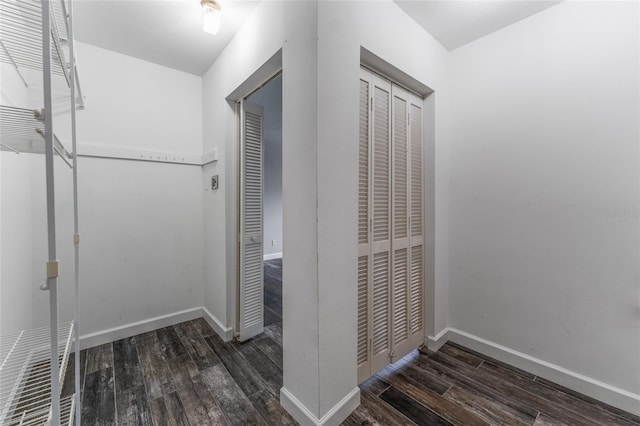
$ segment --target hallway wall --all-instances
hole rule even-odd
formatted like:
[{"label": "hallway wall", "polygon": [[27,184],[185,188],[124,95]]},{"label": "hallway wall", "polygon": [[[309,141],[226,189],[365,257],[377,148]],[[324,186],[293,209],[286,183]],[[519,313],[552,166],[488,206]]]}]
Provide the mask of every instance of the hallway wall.
[{"label": "hallway wall", "polygon": [[451,148],[450,269],[450,326],[616,388],[616,392],[631,392],[640,401],[640,260],[639,129],[639,14],[637,2],[564,2],[450,53],[451,97],[454,122]]}]

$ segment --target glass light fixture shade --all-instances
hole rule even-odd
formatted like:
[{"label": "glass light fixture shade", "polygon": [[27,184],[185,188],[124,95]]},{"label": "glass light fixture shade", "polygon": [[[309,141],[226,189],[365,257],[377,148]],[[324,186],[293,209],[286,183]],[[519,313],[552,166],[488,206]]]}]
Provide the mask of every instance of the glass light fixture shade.
[{"label": "glass light fixture shade", "polygon": [[219,31],[221,23],[221,10],[220,6],[218,2],[214,0],[201,0],[202,12],[202,27],[204,31],[214,35],[216,35]]}]

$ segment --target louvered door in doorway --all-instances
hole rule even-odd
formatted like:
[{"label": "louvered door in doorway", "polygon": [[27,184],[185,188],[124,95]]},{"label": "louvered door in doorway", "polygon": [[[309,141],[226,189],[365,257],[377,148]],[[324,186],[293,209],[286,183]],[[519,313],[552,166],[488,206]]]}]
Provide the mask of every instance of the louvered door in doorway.
[{"label": "louvered door in doorway", "polygon": [[241,106],[242,125],[241,123],[241,203],[240,252],[239,341],[245,341],[263,332],[264,323],[263,302],[263,174],[263,116],[262,107],[243,100]]},{"label": "louvered door in doorway", "polygon": [[423,314],[424,306],[423,254],[422,121],[422,102],[420,98],[372,72],[363,68],[360,76],[359,165],[358,290],[358,376],[360,382],[422,344],[424,340]]}]

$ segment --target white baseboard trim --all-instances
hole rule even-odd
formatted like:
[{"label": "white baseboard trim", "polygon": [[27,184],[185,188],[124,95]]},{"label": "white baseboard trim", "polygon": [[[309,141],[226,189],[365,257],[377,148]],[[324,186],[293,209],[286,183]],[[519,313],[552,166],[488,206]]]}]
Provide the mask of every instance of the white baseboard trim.
[{"label": "white baseboard trim", "polygon": [[232,340],[234,336],[233,327],[225,327],[209,310],[202,306],[203,317],[208,324],[212,327],[225,342]]},{"label": "white baseboard trim", "polygon": [[445,328],[439,332],[436,336],[427,336],[427,347],[432,351],[436,351],[446,343],[449,339],[448,335],[450,328]]},{"label": "white baseboard trim", "polygon": [[593,398],[634,414],[640,415],[640,396],[589,377],[569,370],[559,366],[542,360],[454,328],[443,329],[436,337],[428,336],[428,348],[435,351],[448,341],[453,342],[531,373]]},{"label": "white baseboard trim", "polygon": [[199,318],[203,317],[225,341],[231,340],[234,331],[230,328],[225,328],[205,307],[198,307],[161,316],[104,330],[80,336],[80,345],[81,349],[86,349],[151,331]]},{"label": "white baseboard trim", "polygon": [[282,387],[280,391],[280,400],[281,404],[290,415],[303,426],[307,425],[316,426],[328,426],[339,425],[360,405],[360,390],[357,386],[349,393],[321,418],[317,417],[309,410],[293,395],[286,388]]},{"label": "white baseboard trim", "polygon": [[281,252],[279,253],[266,254],[263,256],[263,260],[265,261],[274,259],[278,259],[283,257],[283,253]]}]

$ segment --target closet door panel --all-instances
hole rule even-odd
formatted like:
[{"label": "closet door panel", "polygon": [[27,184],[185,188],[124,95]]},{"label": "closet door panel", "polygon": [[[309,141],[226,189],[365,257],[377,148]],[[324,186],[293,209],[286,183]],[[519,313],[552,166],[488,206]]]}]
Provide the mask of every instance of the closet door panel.
[{"label": "closet door panel", "polygon": [[358,287],[357,328],[358,332],[357,343],[358,382],[360,382],[368,378],[371,374],[371,355],[370,351],[371,333],[370,284],[371,280],[370,261],[370,239],[371,169],[370,130],[371,126],[370,113],[370,99],[371,73],[361,69],[360,84],[359,117],[358,202]]},{"label": "closet door panel", "polygon": [[371,283],[371,322],[372,326],[371,335],[371,375],[388,365],[391,348],[390,330],[391,324],[390,314],[391,234],[391,161],[390,157],[391,143],[391,83],[373,74],[372,79],[372,124],[371,128],[372,154],[372,177],[371,216],[372,226],[371,268],[372,272]]},{"label": "closet door panel", "polygon": [[422,163],[422,108],[417,102],[417,98],[410,104],[410,116],[411,156],[411,233],[412,241],[417,240],[422,241],[423,235],[423,186]]},{"label": "closet door panel", "polygon": [[409,188],[409,159],[408,155],[409,133],[409,122],[408,111],[410,93],[394,85],[392,89],[393,100],[392,107],[392,188],[392,209],[393,213],[392,232],[392,253],[393,273],[391,305],[392,319],[392,342],[391,363],[414,348],[410,346],[409,337],[409,276],[410,257],[409,250],[409,203],[410,199]]},{"label": "closet door panel", "polygon": [[358,298],[357,326],[358,330],[357,348],[358,380],[362,381],[424,343],[423,310],[424,287],[422,165],[422,99],[367,70],[361,68],[360,81],[358,185]]},{"label": "closet door panel", "polygon": [[362,256],[358,258],[358,300],[357,323],[358,336],[357,341],[357,352],[358,374],[359,382],[366,379],[370,376],[370,352],[369,348],[370,336],[369,330],[370,326],[369,316],[369,256]]},{"label": "closet door panel", "polygon": [[424,297],[424,264],[424,218],[423,155],[423,119],[422,100],[413,94],[410,98],[409,114],[410,156],[410,225],[411,229],[410,236],[410,272],[409,305],[410,320],[409,327],[409,347],[415,347],[424,343],[424,308],[425,304]]},{"label": "closet door panel", "polygon": [[418,337],[422,339],[423,334],[424,290],[423,252],[423,245],[418,245],[411,248],[411,273],[410,277],[411,281],[409,299],[410,319],[409,330],[411,335],[422,334]]},{"label": "closet door panel", "polygon": [[242,155],[241,188],[242,192],[241,205],[241,252],[240,295],[239,339],[243,341],[255,336],[263,331],[264,320],[263,315],[263,165],[263,116],[261,107],[244,101],[242,107],[242,144],[241,151]]}]

